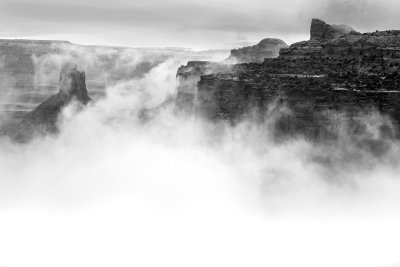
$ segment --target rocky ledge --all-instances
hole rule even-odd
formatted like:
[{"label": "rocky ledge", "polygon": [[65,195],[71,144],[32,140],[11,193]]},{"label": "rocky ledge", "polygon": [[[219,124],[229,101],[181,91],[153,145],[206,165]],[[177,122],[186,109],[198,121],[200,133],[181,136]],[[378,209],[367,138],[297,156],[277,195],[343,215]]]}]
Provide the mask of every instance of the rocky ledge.
[{"label": "rocky ledge", "polygon": [[62,65],[59,82],[59,92],[55,95],[52,96],[38,106],[33,110],[22,117],[20,120],[9,123],[0,128],[0,136],[8,136],[17,141],[26,141],[37,135],[41,135],[47,133],[52,133],[57,132],[57,120],[60,113],[63,108],[73,101],[85,105],[90,101],[86,87],[85,78],[85,73],[78,70],[77,65],[72,63],[66,63]]}]

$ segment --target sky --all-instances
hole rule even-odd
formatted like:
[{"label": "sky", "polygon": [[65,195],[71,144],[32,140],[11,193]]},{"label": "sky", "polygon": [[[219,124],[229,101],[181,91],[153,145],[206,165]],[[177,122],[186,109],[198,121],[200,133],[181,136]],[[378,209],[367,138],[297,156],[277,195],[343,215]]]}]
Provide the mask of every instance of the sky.
[{"label": "sky", "polygon": [[239,47],[245,44],[257,42],[264,38],[271,37],[283,39],[288,44],[308,38],[310,21],[313,16],[334,24],[347,24],[362,32],[380,29],[400,29],[397,11],[400,7],[400,2],[396,0],[250,0],[243,1],[223,0],[148,0],[144,1],[128,0],[0,0],[0,37],[5,38],[60,39],[82,44],[97,44],[142,47],[185,47],[197,49],[214,49]]}]

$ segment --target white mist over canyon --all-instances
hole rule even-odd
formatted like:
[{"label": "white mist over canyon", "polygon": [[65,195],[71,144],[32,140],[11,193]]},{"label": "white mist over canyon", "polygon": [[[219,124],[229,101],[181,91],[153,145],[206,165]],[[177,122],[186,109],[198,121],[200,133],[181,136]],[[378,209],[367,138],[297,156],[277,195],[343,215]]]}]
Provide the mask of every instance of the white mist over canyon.
[{"label": "white mist over canyon", "polygon": [[[52,266],[286,266],[394,267],[400,264],[398,249],[400,213],[399,143],[395,141],[384,142],[391,147],[379,156],[365,148],[350,143],[344,134],[338,143],[315,145],[300,139],[277,143],[271,139],[269,123],[260,125],[249,119],[235,126],[210,123],[194,117],[177,115],[167,106],[145,123],[139,117],[142,107],[150,108],[162,103],[167,97],[176,94],[176,69],[186,61],[178,58],[171,58],[156,66],[142,77],[122,81],[107,88],[106,97],[92,102],[82,111],[72,104],[67,107],[59,119],[60,134],[35,139],[27,144],[15,144],[5,138],[0,139],[0,267]],[[371,125],[369,134],[377,140],[381,139],[370,122],[376,119],[376,114],[363,119],[366,125]]]}]

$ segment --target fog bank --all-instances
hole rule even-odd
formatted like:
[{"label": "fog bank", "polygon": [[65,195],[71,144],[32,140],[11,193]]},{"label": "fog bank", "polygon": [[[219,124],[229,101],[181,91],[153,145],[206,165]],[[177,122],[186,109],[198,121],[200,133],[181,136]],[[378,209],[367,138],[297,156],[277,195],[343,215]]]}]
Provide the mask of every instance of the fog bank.
[{"label": "fog bank", "polygon": [[60,134],[36,139],[27,144],[15,144],[4,138],[0,139],[0,266],[188,266],[377,266],[397,266],[400,262],[396,241],[400,238],[398,225],[400,220],[399,143],[377,135],[376,122],[385,120],[374,114],[363,119],[370,130],[365,134],[387,147],[382,154],[377,155],[344,134],[337,143],[317,145],[301,139],[295,139],[280,143],[272,141],[270,121],[260,125],[248,120],[234,126],[212,123],[196,118],[176,115],[168,106],[146,123],[139,116],[142,109],[154,107],[176,93],[176,70],[182,62],[174,58],[157,66],[144,76],[121,82],[107,89],[106,98],[92,102],[83,112],[70,105],[59,118]]}]

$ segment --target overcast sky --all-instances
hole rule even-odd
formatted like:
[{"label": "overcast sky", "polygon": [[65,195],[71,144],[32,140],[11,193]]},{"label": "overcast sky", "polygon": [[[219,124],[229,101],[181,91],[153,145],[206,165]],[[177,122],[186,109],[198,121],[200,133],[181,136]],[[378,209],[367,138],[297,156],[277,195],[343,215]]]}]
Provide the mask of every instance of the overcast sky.
[{"label": "overcast sky", "polygon": [[62,39],[84,44],[97,44],[135,46],[178,46],[198,49],[235,47],[247,42],[255,42],[267,37],[278,37],[289,43],[309,38],[309,24],[312,17],[317,17],[336,24],[345,23],[360,31],[373,31],[377,29],[400,29],[400,0],[394,0],[144,0],[4,0],[0,0],[0,36],[4,38],[10,37],[44,39]]}]

